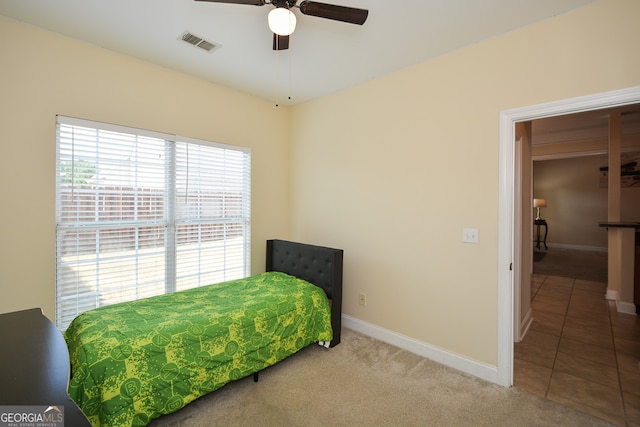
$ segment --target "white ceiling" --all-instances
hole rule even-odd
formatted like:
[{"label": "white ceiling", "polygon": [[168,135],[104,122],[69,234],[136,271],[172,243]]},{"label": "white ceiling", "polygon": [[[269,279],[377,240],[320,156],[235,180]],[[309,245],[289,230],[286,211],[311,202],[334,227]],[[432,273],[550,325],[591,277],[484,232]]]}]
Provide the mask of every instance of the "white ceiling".
[{"label": "white ceiling", "polygon": [[[202,2],[191,0],[0,0],[0,14],[61,34],[217,83],[283,105],[296,105],[353,86],[450,52],[592,3],[597,0],[329,0],[325,2],[370,10],[368,20],[362,27],[301,14],[298,8],[293,9],[298,18],[298,25],[291,39],[291,49],[277,53],[272,50],[272,35],[267,25],[267,15],[273,6],[269,4],[261,7],[244,5]],[[210,53],[177,40],[186,30],[221,46]]]}]

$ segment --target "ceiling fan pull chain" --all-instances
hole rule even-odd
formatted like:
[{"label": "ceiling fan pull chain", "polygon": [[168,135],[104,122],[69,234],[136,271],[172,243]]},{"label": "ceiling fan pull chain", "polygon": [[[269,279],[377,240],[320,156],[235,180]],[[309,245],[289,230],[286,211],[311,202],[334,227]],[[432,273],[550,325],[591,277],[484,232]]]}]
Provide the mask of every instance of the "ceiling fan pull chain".
[{"label": "ceiling fan pull chain", "polygon": [[292,75],[291,70],[291,52],[289,51],[287,52],[288,62],[288,99],[291,100],[291,79]]},{"label": "ceiling fan pull chain", "polygon": [[[279,106],[278,102],[279,96],[279,50],[276,50],[275,53],[276,57],[275,66],[276,67],[275,74],[276,83],[275,98],[275,106],[277,107]],[[278,43],[278,41],[275,42]]]}]

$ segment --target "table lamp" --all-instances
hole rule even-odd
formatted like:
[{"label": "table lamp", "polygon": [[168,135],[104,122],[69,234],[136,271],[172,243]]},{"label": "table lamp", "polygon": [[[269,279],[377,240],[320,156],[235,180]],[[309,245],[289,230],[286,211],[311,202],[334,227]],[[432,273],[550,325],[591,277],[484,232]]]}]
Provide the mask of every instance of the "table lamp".
[{"label": "table lamp", "polygon": [[533,207],[537,209],[536,217],[535,220],[541,220],[540,213],[540,208],[546,207],[547,203],[545,199],[540,199],[534,198],[533,201]]}]

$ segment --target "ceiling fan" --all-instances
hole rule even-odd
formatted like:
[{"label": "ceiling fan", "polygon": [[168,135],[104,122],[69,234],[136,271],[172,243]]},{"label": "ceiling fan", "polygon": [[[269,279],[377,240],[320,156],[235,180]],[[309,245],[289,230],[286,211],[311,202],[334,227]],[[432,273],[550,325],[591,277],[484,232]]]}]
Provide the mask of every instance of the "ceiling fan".
[{"label": "ceiling fan", "polygon": [[273,38],[273,50],[284,50],[289,48],[289,38],[295,29],[296,21],[295,15],[291,12],[291,8],[295,7],[299,8],[302,14],[360,25],[363,25],[368,16],[368,10],[305,0],[298,5],[296,0],[195,0],[198,1],[237,4],[260,6],[267,4],[272,4],[275,8],[269,14],[269,26],[274,35]]}]

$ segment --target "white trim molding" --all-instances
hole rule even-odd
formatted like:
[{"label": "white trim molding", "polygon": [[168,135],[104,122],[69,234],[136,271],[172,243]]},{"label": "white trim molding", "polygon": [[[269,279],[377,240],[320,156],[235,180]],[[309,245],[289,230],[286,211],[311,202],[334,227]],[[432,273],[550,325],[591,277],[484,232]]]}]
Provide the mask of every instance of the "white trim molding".
[{"label": "white trim molding", "polygon": [[449,352],[443,349],[361,320],[347,315],[342,314],[342,325],[347,328],[395,346],[452,368],[494,383],[497,383],[497,371],[496,367]]},{"label": "white trim molding", "polygon": [[521,241],[514,241],[514,211],[516,167],[515,148],[515,124],[519,122],[588,111],[605,109],[640,103],[640,85],[629,88],[508,110],[500,112],[499,204],[498,267],[498,346],[497,383],[504,386],[513,386],[514,305],[520,301],[514,301],[514,274],[519,274],[520,262],[514,256],[514,249]]},{"label": "white trim molding", "polygon": [[617,312],[622,313],[628,314],[636,316],[637,314],[636,309],[636,305],[632,303],[624,302],[620,301],[618,297],[619,295],[616,290],[611,290],[607,289],[605,296],[606,299],[615,302]]},{"label": "white trim molding", "polygon": [[553,248],[575,250],[608,253],[608,247],[593,246],[575,245],[571,244],[551,243],[546,244],[549,248]]},{"label": "white trim molding", "polygon": [[616,308],[617,312],[622,313],[633,315],[637,315],[636,312],[636,308],[635,304],[616,300],[615,302],[616,304]]},{"label": "white trim molding", "polygon": [[522,320],[520,330],[520,340],[516,340],[516,342],[518,342],[522,340],[525,336],[533,322],[534,318],[533,317],[533,312],[530,307],[526,314]]}]

